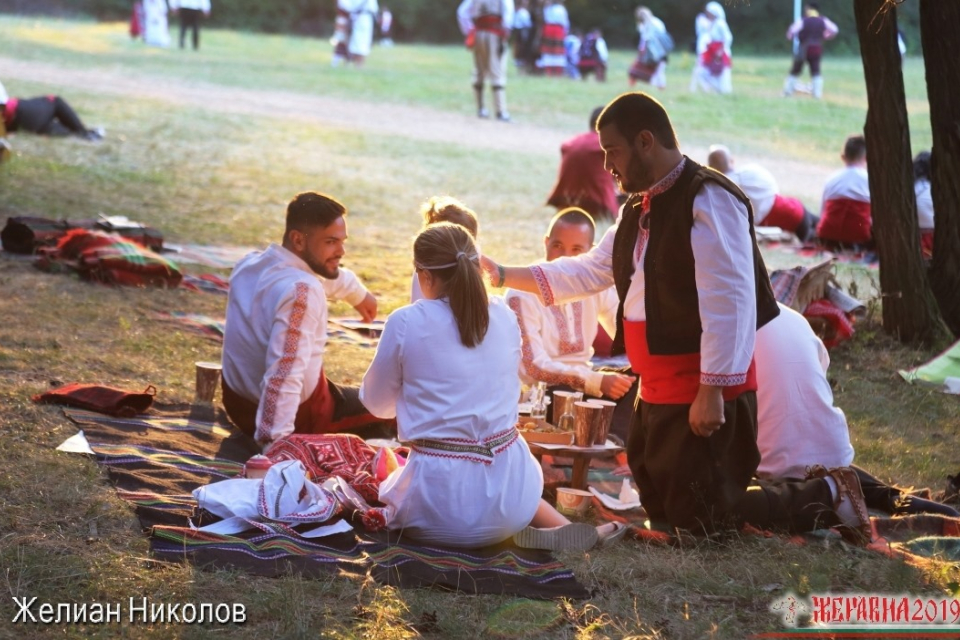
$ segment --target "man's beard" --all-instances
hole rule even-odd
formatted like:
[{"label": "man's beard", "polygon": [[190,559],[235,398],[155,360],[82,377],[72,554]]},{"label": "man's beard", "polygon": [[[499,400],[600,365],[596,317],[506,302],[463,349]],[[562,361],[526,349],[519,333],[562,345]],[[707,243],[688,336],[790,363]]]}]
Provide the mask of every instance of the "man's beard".
[{"label": "man's beard", "polygon": [[304,262],[309,266],[312,271],[324,278],[330,280],[338,279],[339,271],[339,266],[333,268],[332,270],[326,266],[323,262],[316,261],[307,256],[303,258]]},{"label": "man's beard", "polygon": [[643,165],[636,157],[632,157],[627,167],[625,175],[621,176],[620,183],[621,190],[627,193],[640,193],[651,188],[655,181],[654,176],[649,167]]}]

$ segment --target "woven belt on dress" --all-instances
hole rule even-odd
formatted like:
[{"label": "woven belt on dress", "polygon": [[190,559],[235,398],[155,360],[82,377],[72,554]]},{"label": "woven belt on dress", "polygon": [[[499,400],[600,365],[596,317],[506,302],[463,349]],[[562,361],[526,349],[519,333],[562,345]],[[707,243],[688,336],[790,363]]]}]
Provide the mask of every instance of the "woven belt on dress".
[{"label": "woven belt on dress", "polygon": [[462,459],[491,464],[496,454],[505,449],[519,437],[519,433],[515,427],[489,437],[481,442],[464,439],[418,439],[402,443],[420,453],[437,456]]}]

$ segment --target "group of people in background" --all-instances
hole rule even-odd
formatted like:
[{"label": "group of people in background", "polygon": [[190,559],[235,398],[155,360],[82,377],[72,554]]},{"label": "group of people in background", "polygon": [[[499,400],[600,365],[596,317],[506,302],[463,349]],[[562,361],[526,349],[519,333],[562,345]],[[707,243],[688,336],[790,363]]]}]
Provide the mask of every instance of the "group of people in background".
[{"label": "group of people in background", "polygon": [[211,11],[211,0],[137,0],[134,4],[130,24],[130,34],[132,38],[142,38],[147,45],[167,48],[170,44],[168,15],[171,11],[179,16],[180,26],[179,45],[181,49],[185,48],[187,33],[190,32],[193,50],[198,50],[200,42],[200,25],[202,18],[209,16]]}]

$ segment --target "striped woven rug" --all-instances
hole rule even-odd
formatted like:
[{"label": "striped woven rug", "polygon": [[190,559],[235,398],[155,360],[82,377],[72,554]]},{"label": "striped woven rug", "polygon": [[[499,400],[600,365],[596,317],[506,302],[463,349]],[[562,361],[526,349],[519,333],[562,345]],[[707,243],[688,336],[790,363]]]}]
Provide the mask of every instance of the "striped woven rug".
[{"label": "striped woven rug", "polygon": [[371,534],[361,530],[315,539],[304,538],[295,526],[265,525],[258,530],[235,536],[213,534],[192,529],[217,520],[207,513],[197,513],[191,491],[199,486],[238,475],[245,460],[258,451],[252,441],[230,427],[223,413],[186,406],[159,406],[149,414],[132,418],[117,418],[79,409],[64,409],[66,415],[81,427],[100,464],[106,468],[121,497],[133,505],[143,528],[149,532],[152,552],[160,559],[189,562],[204,568],[232,568],[267,577],[297,572],[307,576],[329,576],[331,571],[358,576],[371,576],[380,583],[402,587],[434,587],[468,593],[510,594],[531,598],[585,598],[590,595],[570,571],[549,552],[517,548],[510,543],[468,550],[424,546],[399,537],[393,532]]}]

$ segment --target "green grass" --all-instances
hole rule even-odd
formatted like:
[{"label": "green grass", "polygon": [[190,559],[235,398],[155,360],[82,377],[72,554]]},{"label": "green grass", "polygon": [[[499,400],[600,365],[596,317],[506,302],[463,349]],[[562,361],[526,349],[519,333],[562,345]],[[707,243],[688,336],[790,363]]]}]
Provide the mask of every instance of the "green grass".
[{"label": "green grass", "polygon": [[[510,101],[516,124],[501,127],[473,120],[467,55],[457,47],[398,46],[390,51],[375,49],[364,70],[331,69],[326,41],[206,30],[201,52],[147,49],[127,40],[125,25],[0,17],[2,79],[12,95],[63,93],[89,123],[108,126],[108,138],[100,144],[12,135],[16,157],[0,168],[0,214],[77,218],[124,214],[162,229],[169,241],[261,246],[280,238],[285,203],[299,190],[316,189],[336,195],[350,207],[347,261],[378,295],[383,313],[405,303],[411,271],[410,240],[418,227],[417,204],[438,192],[458,196],[479,211],[483,249],[510,263],[537,258],[560,141],[585,128],[588,111],[624,89],[630,52],[615,52],[607,85],[510,76]],[[220,634],[238,638],[482,638],[512,607],[510,598],[387,588],[345,577],[266,579],[155,562],[128,506],[116,498],[102,471],[87,458],[55,452],[54,447],[76,430],[57,409],[29,401],[55,381],[96,382],[135,389],[154,384],[165,403],[192,399],[193,361],[218,358],[218,345],[151,320],[153,311],[174,310],[222,315],[224,299],[177,290],[110,289],[39,272],[27,263],[0,259],[0,562],[7,593],[0,601],[0,638],[59,637],[204,638]],[[799,548],[780,539],[747,538],[716,547],[665,549],[629,543],[609,550],[563,557],[596,595],[587,602],[560,603],[558,624],[529,638],[739,638],[778,627],[767,607],[784,590],[945,594],[960,577],[951,565],[913,565],[826,543]],[[844,135],[862,128],[866,99],[857,59],[828,58],[826,100],[778,98],[788,59],[735,57],[734,95],[724,98],[687,93],[690,59],[681,54],[671,61],[669,90],[663,94],[685,149],[698,151],[717,140],[764,161],[801,163],[832,170]],[[886,478],[939,488],[946,474],[956,472],[960,407],[954,398],[902,383],[895,370],[923,362],[935,352],[898,346],[871,321],[860,325],[855,339],[832,352],[837,402],[848,415],[858,463]],[[122,602],[144,596],[155,602],[244,602],[249,614],[245,627],[224,629],[178,625],[12,627],[13,597],[38,597],[40,602]],[[915,150],[930,144],[921,62],[911,59],[905,68]],[[357,384],[372,354],[339,346],[327,353],[328,372],[339,381]],[[422,117],[418,129],[408,115],[393,123],[396,111],[358,123],[347,111],[372,104],[411,107]],[[232,98],[275,95],[283,97],[274,114],[259,104],[237,104]],[[337,113],[309,113],[314,99],[337,98]],[[429,134],[439,120],[463,126],[442,140]],[[869,297],[875,272],[850,270]],[[15,64],[36,65],[36,73],[15,73]],[[212,99],[183,100],[191,89]],[[813,201],[820,186],[809,185],[803,193]]]}]

